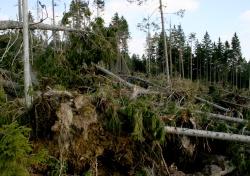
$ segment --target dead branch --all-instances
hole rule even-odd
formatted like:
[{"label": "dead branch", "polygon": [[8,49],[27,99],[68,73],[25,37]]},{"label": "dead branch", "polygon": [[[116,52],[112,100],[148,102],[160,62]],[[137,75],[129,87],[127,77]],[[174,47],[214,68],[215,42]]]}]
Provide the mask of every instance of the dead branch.
[{"label": "dead branch", "polygon": [[164,128],[167,133],[179,135],[183,135],[197,137],[208,138],[221,140],[230,141],[241,142],[246,143],[250,143],[250,136],[241,135],[235,134],[231,134],[227,133],[217,132],[202,130],[198,130],[185,128],[181,128],[175,127],[165,126]]},{"label": "dead branch", "polygon": [[[84,30],[83,30],[72,28],[61,26],[54,25],[50,25],[42,23],[37,23],[35,24],[30,24],[29,27],[30,29],[34,30],[38,29],[43,30],[62,31],[73,32],[84,32]],[[0,30],[15,29],[22,29],[23,27],[23,23],[21,22],[9,20],[5,21],[0,21]]]},{"label": "dead branch", "polygon": [[231,111],[229,109],[225,108],[214,103],[208,101],[199,97],[196,97],[195,95],[195,99],[208,104],[218,109],[223,111],[227,112]]}]

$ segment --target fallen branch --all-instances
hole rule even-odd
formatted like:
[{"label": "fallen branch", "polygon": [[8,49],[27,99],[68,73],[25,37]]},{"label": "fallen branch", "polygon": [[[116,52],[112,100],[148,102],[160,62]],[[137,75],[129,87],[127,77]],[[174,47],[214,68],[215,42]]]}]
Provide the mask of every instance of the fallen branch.
[{"label": "fallen branch", "polygon": [[[76,32],[83,32],[83,30],[72,28],[61,26],[54,25],[50,25],[42,23],[38,23],[34,24],[30,24],[29,27],[31,29],[36,30],[34,29],[46,30],[59,31]],[[21,22],[9,20],[5,21],[0,21],[0,30],[15,29],[22,29],[23,27],[23,23]]]},{"label": "fallen branch", "polygon": [[202,130],[198,130],[185,128],[181,128],[175,127],[165,126],[164,128],[166,132],[167,133],[181,135],[191,136],[195,137],[199,137],[215,139],[229,141],[241,142],[246,143],[250,143],[250,136],[241,135],[235,134],[231,134],[219,132],[208,131]]},{"label": "fallen branch", "polygon": [[228,109],[213,103],[199,97],[195,97],[195,99],[208,104],[218,109],[223,111],[227,112],[231,111]]}]

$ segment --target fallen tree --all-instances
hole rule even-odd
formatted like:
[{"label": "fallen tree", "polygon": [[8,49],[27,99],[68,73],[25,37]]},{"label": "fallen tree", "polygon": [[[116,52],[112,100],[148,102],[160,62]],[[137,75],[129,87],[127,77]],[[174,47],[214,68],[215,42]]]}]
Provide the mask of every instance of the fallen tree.
[{"label": "fallen tree", "polygon": [[208,104],[218,109],[223,111],[227,112],[231,111],[228,109],[223,107],[211,102],[196,96],[195,95],[195,99]]},{"label": "fallen tree", "polygon": [[224,100],[222,100],[220,101],[231,106],[236,107],[241,107],[246,109],[250,109],[250,107],[239,104],[231,102]]},{"label": "fallen tree", "polygon": [[[29,28],[33,30],[39,29],[42,30],[46,30],[59,31],[76,32],[83,32],[83,30],[72,28],[61,26],[54,25],[50,25],[42,23],[31,23],[30,25],[29,23]],[[15,29],[22,29],[23,27],[23,23],[21,22],[9,20],[5,21],[0,21],[0,30]]]},{"label": "fallen tree", "polygon": [[226,133],[209,131],[192,129],[185,128],[181,128],[175,127],[165,126],[164,128],[166,132],[166,133],[179,135],[183,135],[197,137],[208,138],[222,140],[239,142],[248,143],[250,143],[250,136],[241,135],[235,134],[230,134]]},{"label": "fallen tree", "polygon": [[228,121],[232,122],[239,123],[247,124],[248,122],[248,120],[245,120],[240,118],[236,118],[232,117],[219,114],[217,114],[205,112],[199,111],[197,110],[192,112],[195,112],[193,113],[205,115],[209,118],[213,118],[221,120]]}]

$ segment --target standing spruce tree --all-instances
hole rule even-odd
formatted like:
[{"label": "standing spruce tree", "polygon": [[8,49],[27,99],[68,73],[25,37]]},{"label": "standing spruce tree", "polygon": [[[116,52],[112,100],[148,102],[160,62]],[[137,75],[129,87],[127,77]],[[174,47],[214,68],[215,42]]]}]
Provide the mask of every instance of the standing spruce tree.
[{"label": "standing spruce tree", "polygon": [[237,87],[239,84],[239,78],[238,80],[239,76],[238,73],[240,73],[241,69],[241,65],[243,61],[241,50],[240,42],[238,37],[236,33],[234,33],[234,37],[233,35],[231,43],[232,49],[232,58],[231,62],[233,70],[230,71],[232,71],[233,81],[234,79],[233,84]]},{"label": "standing spruce tree", "polygon": [[204,71],[205,75],[204,73],[207,82],[211,81],[211,69],[212,53],[212,42],[210,38],[210,35],[206,32],[203,39],[202,46],[205,58],[202,59],[204,59],[203,61],[205,70]]}]

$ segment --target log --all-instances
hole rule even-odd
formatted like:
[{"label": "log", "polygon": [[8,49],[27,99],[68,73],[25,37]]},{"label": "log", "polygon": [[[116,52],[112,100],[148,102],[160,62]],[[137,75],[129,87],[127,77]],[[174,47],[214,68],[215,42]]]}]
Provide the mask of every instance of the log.
[{"label": "log", "polygon": [[104,68],[97,65],[95,65],[96,68],[102,72],[114,78],[125,85],[130,88],[134,88],[135,86],[135,85],[130,83],[118,76]]},{"label": "log", "polygon": [[238,123],[247,124],[248,122],[248,120],[240,119],[242,118],[236,118],[232,117],[219,114],[217,114],[205,112],[199,111],[197,110],[192,112],[195,112],[193,113],[205,115],[209,118],[213,118],[221,120],[233,122]]},{"label": "log", "polygon": [[179,135],[183,135],[197,137],[208,138],[220,140],[230,141],[246,143],[250,143],[250,136],[241,135],[235,134],[231,134],[219,132],[208,131],[202,130],[198,130],[185,128],[181,128],[175,127],[165,126],[164,129],[166,133]]},{"label": "log", "polygon": [[153,94],[159,94],[162,92],[155,91],[151,91],[147,89],[145,89],[139,86],[137,86],[128,82],[120,77],[111,72],[104,68],[97,65],[95,65],[96,68],[106,74],[112,77],[126,86],[132,89],[133,89],[133,93],[132,94],[131,99],[133,99],[137,98],[138,95]]},{"label": "log", "polygon": [[218,109],[223,111],[227,112],[231,111],[228,109],[213,103],[199,97],[196,97],[195,95],[195,99],[208,104]]},{"label": "log", "polygon": [[[83,30],[72,28],[62,26],[54,25],[50,25],[42,23],[33,23],[29,24],[29,28],[33,30],[39,29],[40,30],[46,30],[59,31],[76,32],[84,32],[84,30]],[[0,21],[0,30],[15,29],[22,29],[23,27],[23,23],[21,22],[9,20],[5,21]]]},{"label": "log", "polygon": [[142,83],[147,85],[148,86],[152,86],[162,91],[169,91],[168,88],[170,87],[164,88],[166,87],[162,87],[154,83],[150,82],[147,80],[145,80],[141,78],[133,76],[129,76],[125,75],[121,77],[125,77],[123,78],[133,80],[137,81],[142,82]]}]

